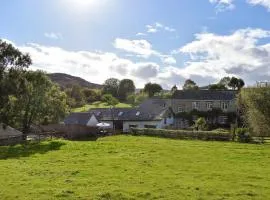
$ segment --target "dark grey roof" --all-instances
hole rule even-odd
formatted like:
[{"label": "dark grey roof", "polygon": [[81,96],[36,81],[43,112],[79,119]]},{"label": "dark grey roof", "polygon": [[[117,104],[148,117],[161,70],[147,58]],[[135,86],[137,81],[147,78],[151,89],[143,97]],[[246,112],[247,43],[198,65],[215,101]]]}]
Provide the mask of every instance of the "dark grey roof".
[{"label": "dark grey roof", "polygon": [[64,123],[67,124],[75,124],[86,125],[92,115],[96,115],[95,116],[98,120],[99,121],[111,121],[112,119],[116,120],[125,121],[150,121],[161,120],[167,112],[173,112],[171,111],[173,110],[169,109],[170,103],[169,105],[170,100],[152,98],[154,99],[149,99],[143,102],[139,107],[131,108],[112,108],[114,109],[106,108],[102,108],[90,109],[88,112],[84,113],[72,113],[65,119]]},{"label": "dark grey roof", "polygon": [[82,125],[86,125],[90,118],[91,118],[92,114],[93,113],[86,112],[82,112],[80,113],[71,113],[64,121],[65,124],[73,125],[76,124]]},{"label": "dark grey roof", "polygon": [[179,90],[175,92],[172,97],[174,99],[193,100],[232,100],[236,98],[237,91],[229,90]]},{"label": "dark grey roof", "polygon": [[[116,108],[112,109],[112,110],[107,108],[105,109],[90,109],[89,112],[95,114],[98,120],[112,120],[112,113],[115,120],[128,121],[146,121],[157,120],[161,120],[164,114],[165,114],[169,107],[169,100],[165,99],[161,99],[153,98],[154,99],[149,99],[143,102],[139,107],[133,108]],[[121,114],[120,116],[120,112],[122,112]]]}]

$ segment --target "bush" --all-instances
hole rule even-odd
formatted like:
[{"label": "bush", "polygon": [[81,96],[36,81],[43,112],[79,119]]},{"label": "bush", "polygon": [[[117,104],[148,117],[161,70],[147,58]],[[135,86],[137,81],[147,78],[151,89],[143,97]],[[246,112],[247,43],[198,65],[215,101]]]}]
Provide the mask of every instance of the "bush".
[{"label": "bush", "polygon": [[195,131],[181,130],[177,130],[157,129],[143,129],[133,128],[132,130],[132,134],[135,135],[142,135],[151,136],[168,138],[179,139],[193,139],[206,140],[225,141],[229,141],[232,139],[232,135],[228,132],[205,131]]},{"label": "bush", "polygon": [[236,133],[237,141],[240,142],[244,143],[248,143],[252,141],[252,137],[251,136],[248,128],[237,128],[235,132]]}]

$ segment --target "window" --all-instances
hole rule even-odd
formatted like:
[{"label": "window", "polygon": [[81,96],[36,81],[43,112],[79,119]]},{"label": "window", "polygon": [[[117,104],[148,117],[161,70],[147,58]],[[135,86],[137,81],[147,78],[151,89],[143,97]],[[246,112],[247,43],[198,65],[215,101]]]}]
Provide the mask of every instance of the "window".
[{"label": "window", "polygon": [[129,125],[129,128],[137,128],[139,126],[137,125]]},{"label": "window", "polygon": [[228,103],[226,102],[222,102],[221,105],[221,109],[223,110],[227,110],[228,108]]},{"label": "window", "polygon": [[183,106],[182,105],[178,107],[178,112],[184,112]]},{"label": "window", "polygon": [[136,116],[139,116],[140,114],[139,110],[138,112],[137,110]]},{"label": "window", "polygon": [[206,105],[208,110],[212,110],[213,106],[213,103],[211,102],[207,102],[207,104]]},{"label": "window", "polygon": [[155,129],[157,127],[154,125],[144,125],[144,128],[151,128]]},{"label": "window", "polygon": [[167,122],[167,118],[164,118],[164,123],[166,126]]},{"label": "window", "polygon": [[199,102],[192,102],[192,108],[196,110],[200,109],[199,108]]}]

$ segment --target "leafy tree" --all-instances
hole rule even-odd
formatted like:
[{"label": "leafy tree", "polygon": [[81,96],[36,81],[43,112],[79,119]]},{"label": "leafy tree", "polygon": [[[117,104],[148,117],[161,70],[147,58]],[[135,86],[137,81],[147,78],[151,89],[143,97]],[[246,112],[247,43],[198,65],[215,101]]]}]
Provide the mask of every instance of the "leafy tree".
[{"label": "leafy tree", "polygon": [[84,88],[82,91],[85,99],[88,103],[92,103],[96,101],[100,101],[101,99],[101,94],[100,90],[90,89],[88,88]]},{"label": "leafy tree", "polygon": [[128,96],[127,99],[127,103],[131,104],[134,108],[136,105],[136,95],[134,94],[132,94]]},{"label": "leafy tree", "polygon": [[229,84],[231,80],[231,78],[229,77],[224,77],[219,81],[218,85],[223,86],[224,86],[224,88],[228,89],[229,88]]},{"label": "leafy tree", "polygon": [[232,77],[228,85],[230,85],[228,86],[235,90],[237,87],[238,83],[238,79],[236,77]]},{"label": "leafy tree", "polygon": [[171,88],[171,92],[173,95],[174,92],[178,90],[177,86],[175,85]]},{"label": "leafy tree", "polygon": [[114,107],[115,106],[120,103],[119,102],[115,97],[114,97],[110,94],[106,94],[102,96],[101,100],[106,103],[107,103],[107,105]]},{"label": "leafy tree", "polygon": [[214,84],[210,85],[209,90],[225,90],[228,88],[224,85],[219,83],[218,84]]},{"label": "leafy tree", "polygon": [[72,104],[68,104],[72,107],[79,107],[84,105],[85,103],[85,98],[82,88],[78,85],[72,85],[72,87],[71,88],[67,88],[65,91],[69,99],[68,102]]},{"label": "leafy tree", "polygon": [[245,83],[244,82],[241,78],[232,77],[230,83],[229,81],[229,85],[232,89],[237,90],[235,89],[239,90],[244,87]]},{"label": "leafy tree", "polygon": [[154,83],[149,82],[151,83],[147,83],[144,88],[144,92],[145,92],[147,93],[149,97],[153,97],[156,93],[158,93],[162,91],[162,87],[158,84]]},{"label": "leafy tree", "polygon": [[27,133],[28,133],[32,124],[42,124],[46,121],[48,123],[56,123],[60,121],[64,117],[68,110],[68,107],[66,103],[66,97],[65,93],[60,91],[59,87],[53,84],[49,79],[44,72],[38,71],[28,71],[21,75],[21,78],[25,80],[20,86],[21,91],[14,95],[10,95],[8,105],[3,109],[8,113],[12,120],[10,120],[10,124],[18,128],[21,128],[25,139]]},{"label": "leafy tree", "polygon": [[199,88],[196,83],[192,80],[191,79],[187,79],[184,84],[183,89],[184,90],[195,90],[199,89]]},{"label": "leafy tree", "polygon": [[106,80],[104,84],[103,90],[103,94],[110,94],[114,97],[118,97],[118,90],[120,82],[118,79],[114,78],[110,78]]},{"label": "leafy tree", "polygon": [[245,82],[240,78],[238,80],[237,87],[238,91],[239,90],[245,86]]},{"label": "leafy tree", "polygon": [[260,136],[270,136],[270,125],[269,121],[270,117],[270,87],[264,87],[260,88],[246,88],[241,90],[238,96],[238,108],[242,117],[245,126],[250,128],[251,131],[253,135]]},{"label": "leafy tree", "polygon": [[24,74],[26,68],[30,66],[32,62],[30,57],[28,54],[24,54],[17,49],[9,43],[5,42],[0,39],[0,95],[0,121],[6,124],[10,124],[9,121],[14,121],[13,116],[10,111],[11,111],[12,105],[15,101],[14,95],[15,96],[24,92],[20,89],[20,85],[25,81],[21,78],[21,74]]},{"label": "leafy tree", "polygon": [[124,79],[122,80],[121,80],[119,85],[118,92],[119,98],[122,100],[126,100],[128,95],[134,93],[135,91],[135,86],[133,81],[129,79]]}]

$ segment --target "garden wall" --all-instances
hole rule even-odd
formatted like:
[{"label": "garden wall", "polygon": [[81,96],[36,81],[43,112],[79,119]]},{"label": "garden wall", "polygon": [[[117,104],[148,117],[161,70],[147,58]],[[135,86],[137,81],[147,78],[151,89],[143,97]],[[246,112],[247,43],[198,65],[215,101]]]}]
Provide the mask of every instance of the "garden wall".
[{"label": "garden wall", "polygon": [[231,134],[227,132],[207,131],[195,131],[181,130],[177,130],[157,129],[142,129],[132,128],[131,134],[134,135],[140,135],[151,136],[168,138],[179,139],[193,139],[204,140],[223,141],[230,141],[232,140],[232,136]]}]

